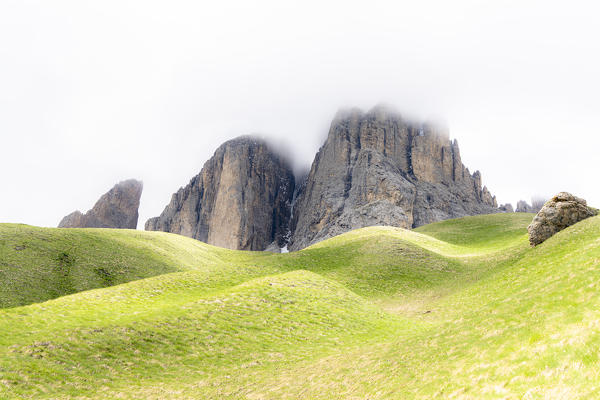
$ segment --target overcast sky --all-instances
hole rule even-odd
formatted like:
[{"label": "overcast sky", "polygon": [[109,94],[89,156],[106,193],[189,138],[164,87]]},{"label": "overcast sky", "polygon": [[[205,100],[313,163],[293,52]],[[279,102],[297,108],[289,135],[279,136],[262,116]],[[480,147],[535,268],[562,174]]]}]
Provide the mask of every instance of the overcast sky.
[{"label": "overcast sky", "polygon": [[85,211],[118,181],[129,178],[144,180],[138,228],[150,217],[158,215],[170,200],[171,194],[197,174],[221,142],[243,134],[258,133],[294,151],[296,168],[308,167],[326,135],[335,112],[341,107],[356,106],[366,109],[384,101],[400,111],[423,118],[446,120],[451,136],[459,141],[463,161],[472,172],[479,168],[488,187],[501,204],[566,190],[586,198],[591,205],[600,206],[599,164],[600,66],[600,7],[596,1],[323,1],[119,1],[1,0],[0,5],[0,185],[0,222],[16,222],[55,227],[63,216],[77,209]]}]

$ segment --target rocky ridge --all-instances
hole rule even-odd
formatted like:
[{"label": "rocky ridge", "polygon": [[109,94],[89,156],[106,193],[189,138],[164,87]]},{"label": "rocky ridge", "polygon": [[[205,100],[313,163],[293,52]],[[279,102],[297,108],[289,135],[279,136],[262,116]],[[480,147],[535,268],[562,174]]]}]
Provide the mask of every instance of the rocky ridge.
[{"label": "rocky ridge", "polygon": [[130,179],[117,184],[97,201],[93,208],[84,214],[79,211],[76,211],[64,217],[60,222],[58,228],[107,228],[136,229],[138,220],[138,212],[143,185],[141,181]]},{"label": "rocky ridge", "polygon": [[445,219],[477,214],[498,212],[496,199],[482,183],[481,174],[477,171],[473,174],[462,164],[457,140],[450,141],[447,130],[431,124],[416,123],[403,119],[398,113],[385,107],[379,106],[366,113],[356,109],[339,112],[332,123],[327,140],[316,156],[309,175],[298,198],[292,219],[292,231],[289,250],[297,250],[319,241],[356,228],[373,225],[387,225],[410,228]]},{"label": "rocky ridge", "polygon": [[450,141],[447,130],[432,124],[409,121],[393,110],[380,106],[366,113],[356,109],[339,112],[332,123],[327,140],[316,155],[309,174],[295,181],[290,165],[263,141],[248,137],[237,138],[223,144],[203,167],[201,172],[175,194],[160,216],[146,221],[146,230],[158,230],[181,234],[212,244],[233,249],[277,251],[287,245],[290,250],[298,250],[316,242],[356,228],[374,225],[386,225],[410,228],[445,219],[507,210],[498,210],[496,199],[483,184],[479,171],[472,174],[462,163],[457,140]]}]

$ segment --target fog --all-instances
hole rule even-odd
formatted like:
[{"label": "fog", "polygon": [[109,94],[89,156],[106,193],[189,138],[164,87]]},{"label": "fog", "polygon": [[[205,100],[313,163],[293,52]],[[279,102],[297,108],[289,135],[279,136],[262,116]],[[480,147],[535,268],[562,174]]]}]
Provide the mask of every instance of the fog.
[{"label": "fog", "polygon": [[591,1],[361,1],[216,1],[50,1],[4,0],[0,3],[0,129],[2,149],[0,160],[0,222],[20,222],[42,226],[56,226],[63,216],[77,209],[86,212],[100,196],[120,180],[134,178],[144,181],[138,228],[163,210],[173,192],[193,178],[222,142],[237,136],[256,132],[290,151],[296,171],[309,167],[338,108],[356,106],[366,110],[382,102],[414,117],[442,119],[459,143],[464,164],[472,171],[481,170],[484,183],[501,203],[548,196],[564,189],[587,199],[590,204],[600,207],[600,187],[598,181],[600,62],[600,24],[596,23],[600,6]]}]

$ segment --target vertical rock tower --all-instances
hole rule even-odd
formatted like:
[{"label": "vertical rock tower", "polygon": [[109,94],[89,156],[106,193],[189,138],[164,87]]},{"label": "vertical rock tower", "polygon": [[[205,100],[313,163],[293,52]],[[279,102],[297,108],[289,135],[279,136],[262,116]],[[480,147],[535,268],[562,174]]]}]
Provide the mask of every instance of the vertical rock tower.
[{"label": "vertical rock tower", "polygon": [[327,140],[316,155],[310,172],[296,201],[291,226],[292,232],[289,249],[297,250],[316,242],[356,228],[373,225],[387,225],[410,228],[445,219],[477,214],[498,212],[496,200],[481,183],[481,174],[477,171],[473,174],[462,164],[457,140],[450,141],[447,130],[429,124],[415,123],[404,120],[398,113],[382,105],[366,113],[356,109],[339,112],[332,123]]},{"label": "vertical rock tower", "polygon": [[264,141],[252,137],[244,136],[229,141],[220,146],[210,160],[206,162],[200,173],[191,180],[189,184],[173,195],[170,202],[159,217],[151,218],[146,222],[145,229],[164,231],[184,235],[211,244],[232,249],[251,250],[263,250],[270,246],[283,247],[286,243],[291,203],[295,185],[294,175],[287,161],[273,152]]}]

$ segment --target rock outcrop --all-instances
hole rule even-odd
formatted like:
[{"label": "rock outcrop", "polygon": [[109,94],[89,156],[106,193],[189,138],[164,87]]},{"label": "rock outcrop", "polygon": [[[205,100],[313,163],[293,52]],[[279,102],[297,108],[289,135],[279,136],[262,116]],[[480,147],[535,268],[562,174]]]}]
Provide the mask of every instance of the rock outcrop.
[{"label": "rock outcrop", "polygon": [[558,232],[582,220],[597,214],[597,211],[588,207],[585,200],[566,192],[561,192],[555,196],[542,207],[528,227],[530,245],[535,246],[543,242]]},{"label": "rock outcrop", "polygon": [[534,210],[534,208],[525,201],[520,199],[517,203],[516,212],[527,213],[535,213],[539,211],[540,210]]},{"label": "rock outcrop", "polygon": [[294,175],[287,161],[273,152],[263,141],[250,137],[241,137],[225,143],[218,148],[212,158],[206,162],[200,173],[191,180],[189,184],[173,195],[171,201],[159,217],[149,219],[145,226],[145,230],[156,230],[181,234],[211,244],[232,249],[259,250],[279,248],[286,244],[291,203],[295,185]]},{"label": "rock outcrop", "polygon": [[415,123],[405,120],[398,114],[384,107],[377,107],[366,114],[356,109],[338,113],[331,126],[327,140],[316,156],[310,172],[299,193],[294,207],[291,239],[288,249],[297,250],[319,241],[356,228],[373,225],[387,225],[410,228],[436,221],[469,215],[498,212],[496,200],[486,187],[482,187],[481,176],[478,170],[473,174],[462,164],[457,140],[450,141],[447,130],[429,124]]},{"label": "rock outcrop", "polygon": [[109,228],[136,229],[138,220],[138,210],[143,186],[142,182],[132,179],[118,183],[109,191],[102,196],[96,203],[93,208],[84,214],[79,211],[76,211],[64,217],[58,225],[59,228]]},{"label": "rock outcrop", "polygon": [[530,206],[525,200],[519,200],[517,204],[516,212],[531,213],[536,213],[540,211],[546,202],[546,198],[532,198],[532,203]]},{"label": "rock outcrop", "polygon": [[509,213],[515,212],[514,211],[512,204],[508,203],[507,203],[499,206],[498,208],[500,212]]}]

